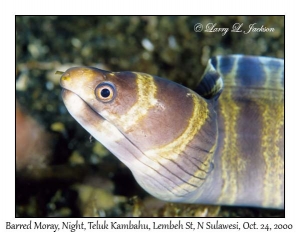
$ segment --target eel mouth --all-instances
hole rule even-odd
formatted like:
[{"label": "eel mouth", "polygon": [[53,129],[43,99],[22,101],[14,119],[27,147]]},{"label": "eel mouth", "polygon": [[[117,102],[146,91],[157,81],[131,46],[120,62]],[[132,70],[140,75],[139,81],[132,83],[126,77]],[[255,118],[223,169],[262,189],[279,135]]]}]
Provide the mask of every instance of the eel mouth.
[{"label": "eel mouth", "polygon": [[[65,105],[67,109],[74,119],[86,130],[98,141],[104,146],[113,154],[121,160],[132,172],[141,166],[146,166],[146,164],[141,163],[140,158],[145,157],[144,153],[140,150],[139,146],[134,143],[113,124],[107,120],[98,113],[87,103],[77,94],[67,89],[63,88],[61,94]],[[135,164],[138,163],[138,166]]]},{"label": "eel mouth", "polygon": [[85,128],[90,125],[95,127],[106,121],[102,116],[98,113],[87,103],[78,95],[75,93],[63,87],[62,86],[62,90],[61,95],[64,103],[67,109],[72,116]]},{"label": "eel mouth", "polygon": [[114,124],[107,120],[87,103],[81,97],[75,93],[63,87],[61,93],[63,101],[67,109],[74,119],[94,137],[98,141],[105,145],[109,140],[116,142],[120,140],[126,141],[142,153],[137,145],[128,138],[126,134],[125,134],[117,127]]}]

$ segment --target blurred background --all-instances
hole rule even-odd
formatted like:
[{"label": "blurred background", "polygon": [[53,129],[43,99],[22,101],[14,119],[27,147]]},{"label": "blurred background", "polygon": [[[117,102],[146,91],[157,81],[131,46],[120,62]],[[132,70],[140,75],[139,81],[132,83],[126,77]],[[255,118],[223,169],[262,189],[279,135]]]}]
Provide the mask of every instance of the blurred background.
[{"label": "blurred background", "polygon": [[[108,217],[153,216],[203,216],[238,217],[284,217],[284,211],[267,209],[167,203],[156,199],[148,194],[136,183],[129,170],[76,122],[67,111],[60,96],[61,89],[59,83],[60,75],[55,75],[55,71],[64,71],[73,66],[90,66],[113,71],[138,71],[167,78],[193,89],[202,75],[209,58],[216,55],[241,54],[284,58],[284,16],[278,16],[153,16],[16,16],[16,217],[69,217],[92,216]],[[243,24],[242,29],[248,32],[250,23],[260,27],[274,28],[275,32],[251,32],[247,34],[228,32],[224,35],[220,32],[194,32],[195,23],[201,23],[204,27],[211,22],[217,28],[231,28],[236,23]]]}]

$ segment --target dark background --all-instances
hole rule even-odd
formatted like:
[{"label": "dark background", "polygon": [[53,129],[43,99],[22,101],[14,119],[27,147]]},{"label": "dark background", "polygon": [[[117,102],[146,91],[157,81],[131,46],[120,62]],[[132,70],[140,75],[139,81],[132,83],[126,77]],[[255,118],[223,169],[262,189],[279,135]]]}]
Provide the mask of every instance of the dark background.
[{"label": "dark background", "polygon": [[[60,96],[59,75],[55,75],[55,70],[64,71],[70,67],[79,65],[92,66],[113,71],[138,71],[171,79],[190,88],[194,88],[202,74],[209,58],[215,55],[242,54],[284,58],[284,16],[154,16],[16,16],[16,154],[16,217],[48,217],[52,216],[65,217],[96,216],[203,216],[257,217],[264,216],[280,217],[284,216],[284,211],[254,208],[224,207],[165,203],[150,196],[137,185],[129,170],[86,132],[68,113]],[[221,32],[194,32],[195,23],[201,23],[204,27],[209,23],[216,23],[216,27],[231,28],[236,23],[243,23],[243,30],[248,31],[249,24],[256,23],[255,27],[275,28],[275,32],[252,32],[248,34],[228,32],[223,37]]]}]

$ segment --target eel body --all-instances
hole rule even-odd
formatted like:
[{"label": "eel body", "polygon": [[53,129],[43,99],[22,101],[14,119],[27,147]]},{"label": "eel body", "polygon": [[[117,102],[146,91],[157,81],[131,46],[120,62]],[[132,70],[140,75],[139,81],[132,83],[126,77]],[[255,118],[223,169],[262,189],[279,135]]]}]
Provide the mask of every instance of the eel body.
[{"label": "eel body", "polygon": [[284,75],[284,61],[281,59],[262,57],[235,55],[211,57],[197,88],[192,90],[166,79],[138,72],[111,72],[89,67],[78,67],[70,68],[62,74],[61,81],[63,100],[69,112],[83,127],[126,165],[130,169],[138,183],[148,192],[159,199],[175,202],[249,206],[284,209]]}]

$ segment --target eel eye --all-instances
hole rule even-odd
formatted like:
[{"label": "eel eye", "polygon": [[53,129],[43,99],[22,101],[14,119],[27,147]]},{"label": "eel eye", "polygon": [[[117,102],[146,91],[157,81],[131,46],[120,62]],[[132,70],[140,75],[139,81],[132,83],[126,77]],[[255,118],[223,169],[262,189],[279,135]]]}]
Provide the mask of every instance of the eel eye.
[{"label": "eel eye", "polygon": [[95,90],[95,94],[98,100],[99,100],[106,103],[112,101],[115,97],[116,93],[116,89],[114,85],[112,83],[108,82],[103,82],[97,86]]}]

